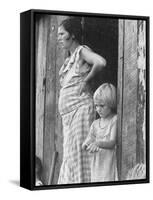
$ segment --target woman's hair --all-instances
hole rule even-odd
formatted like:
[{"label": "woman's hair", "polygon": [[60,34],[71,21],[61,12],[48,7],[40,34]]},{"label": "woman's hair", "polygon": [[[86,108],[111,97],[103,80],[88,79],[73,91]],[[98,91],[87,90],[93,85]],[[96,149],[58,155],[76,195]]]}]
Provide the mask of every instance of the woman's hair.
[{"label": "woman's hair", "polygon": [[96,102],[100,103],[101,102],[106,105],[110,108],[111,108],[112,112],[115,112],[116,113],[117,102],[116,99],[116,89],[113,85],[108,83],[106,83],[102,84],[95,92],[94,95],[93,99],[94,97],[94,101],[96,104]]},{"label": "woman's hair", "polygon": [[66,19],[61,22],[60,26],[63,26],[66,31],[70,34],[70,36],[74,35],[76,41],[77,40],[80,44],[81,42],[82,35],[82,31],[81,18],[79,17],[70,17]]}]

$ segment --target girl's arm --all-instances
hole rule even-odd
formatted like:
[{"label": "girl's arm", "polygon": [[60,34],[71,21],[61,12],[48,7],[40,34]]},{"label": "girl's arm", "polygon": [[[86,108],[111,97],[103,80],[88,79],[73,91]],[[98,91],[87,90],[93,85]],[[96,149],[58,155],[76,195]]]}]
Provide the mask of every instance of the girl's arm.
[{"label": "girl's arm", "polygon": [[117,128],[117,121],[116,119],[112,126],[111,130],[111,134],[110,139],[109,141],[97,141],[96,144],[99,148],[108,149],[113,149],[115,147],[116,143]]},{"label": "girl's arm", "polygon": [[94,78],[96,74],[102,70],[106,65],[106,60],[104,58],[97,54],[86,48],[83,48],[80,53],[81,58],[85,61],[90,65],[92,66],[91,70],[87,76],[86,77],[82,85],[80,92],[80,94],[84,92],[85,92],[88,87],[88,83]]},{"label": "girl's arm", "polygon": [[112,140],[108,141],[100,141],[96,142],[96,144],[99,148],[108,149],[113,149],[115,147],[116,141],[115,140]]}]

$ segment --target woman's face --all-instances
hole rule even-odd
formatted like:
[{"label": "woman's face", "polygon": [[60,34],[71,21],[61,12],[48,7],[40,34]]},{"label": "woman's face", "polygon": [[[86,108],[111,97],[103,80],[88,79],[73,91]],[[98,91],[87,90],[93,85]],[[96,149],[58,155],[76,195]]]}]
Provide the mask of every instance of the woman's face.
[{"label": "woman's face", "polygon": [[70,36],[69,32],[66,31],[63,26],[60,26],[58,29],[58,42],[61,44],[62,48],[66,49],[70,49],[71,45],[72,45],[73,39],[71,35]]}]

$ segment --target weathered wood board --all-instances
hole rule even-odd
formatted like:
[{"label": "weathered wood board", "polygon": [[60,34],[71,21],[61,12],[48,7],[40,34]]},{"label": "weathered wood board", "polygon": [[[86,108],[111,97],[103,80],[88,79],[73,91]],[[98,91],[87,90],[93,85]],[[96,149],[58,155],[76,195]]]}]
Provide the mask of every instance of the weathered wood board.
[{"label": "weathered wood board", "polygon": [[[43,181],[45,185],[50,184],[56,184],[62,159],[62,155],[63,147],[62,149],[63,138],[62,131],[61,118],[58,111],[58,101],[60,85],[59,84],[59,78],[58,73],[61,66],[63,64],[66,52],[62,50],[58,44],[57,37],[57,31],[59,23],[66,17],[64,16],[57,17],[56,15],[46,15],[39,17],[37,15],[36,32],[36,78],[37,76],[36,84],[36,155],[40,157],[43,165]],[[54,152],[58,152],[58,156],[55,165],[55,169],[53,178],[52,183],[49,182],[50,172],[51,172],[52,160]]]},{"label": "weathered wood board", "polygon": [[43,159],[43,141],[44,121],[44,105],[45,91],[45,87],[44,82],[46,74],[46,50],[47,40],[43,39],[46,38],[47,38],[47,29],[45,28],[47,24],[47,22],[45,18],[40,18],[40,19],[36,21],[36,45],[37,43],[36,50],[36,56],[35,54],[36,62],[36,154],[42,161]]},{"label": "weathered wood board", "polygon": [[137,162],[141,163],[141,162],[145,163],[145,158],[146,160],[145,154],[146,148],[145,144],[146,138],[146,120],[145,122],[146,116],[146,30],[146,22],[144,21],[139,20],[138,23],[138,57],[137,61],[138,67],[138,89],[137,93],[138,97],[137,108]]},{"label": "weathered wood board", "polygon": [[146,94],[145,89],[145,85],[146,56],[145,25],[145,21],[131,20],[119,20],[119,47],[118,84],[119,100],[118,107],[118,146],[119,174],[120,180],[125,180],[127,175],[128,171],[138,163],[144,162],[145,158],[145,123],[145,96]]},{"label": "weathered wood board", "polygon": [[123,49],[124,43],[124,27],[125,25],[124,20],[119,20],[119,24],[118,28],[119,32],[119,37],[120,35],[118,42],[119,53],[118,54],[118,68],[119,68],[118,72],[118,76],[117,93],[117,109],[118,119],[117,136],[117,164],[119,180],[121,179],[122,163],[122,123],[123,117],[122,119],[123,109],[123,81],[124,63],[124,53]]}]

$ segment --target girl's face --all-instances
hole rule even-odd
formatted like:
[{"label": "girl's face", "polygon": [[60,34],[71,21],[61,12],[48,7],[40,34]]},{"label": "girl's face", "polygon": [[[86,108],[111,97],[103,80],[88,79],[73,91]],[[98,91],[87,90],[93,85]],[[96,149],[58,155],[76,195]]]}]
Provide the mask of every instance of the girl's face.
[{"label": "girl's face", "polygon": [[101,119],[102,118],[107,118],[111,113],[111,108],[106,105],[102,103],[95,103],[95,108]]},{"label": "girl's face", "polygon": [[62,48],[66,49],[70,49],[70,48],[72,44],[73,40],[72,36],[70,36],[69,32],[66,31],[63,26],[60,26],[58,29],[58,42],[61,44]]}]

